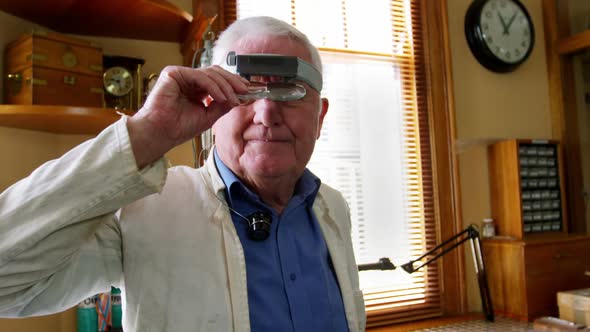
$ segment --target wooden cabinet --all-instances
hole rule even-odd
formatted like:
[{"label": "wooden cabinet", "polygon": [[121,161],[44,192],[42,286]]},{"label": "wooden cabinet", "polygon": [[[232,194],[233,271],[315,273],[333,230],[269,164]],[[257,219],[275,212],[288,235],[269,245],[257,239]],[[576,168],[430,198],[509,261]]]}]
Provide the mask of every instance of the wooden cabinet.
[{"label": "wooden cabinet", "polygon": [[565,191],[563,177],[563,166],[562,154],[559,143],[555,141],[518,140],[514,139],[499,142],[489,146],[488,153],[492,207],[492,214],[497,226],[497,234],[522,240],[527,234],[545,233],[567,233],[567,211],[565,207]]},{"label": "wooden cabinet", "polygon": [[554,316],[558,315],[557,304],[557,292],[562,291],[590,287],[590,241],[590,236],[570,234],[567,213],[562,151],[558,141],[537,141],[512,139],[489,145],[488,154],[492,208],[492,215],[496,222],[498,238],[483,239],[483,248],[493,306],[496,314],[527,320],[548,315]]},{"label": "wooden cabinet", "polygon": [[590,237],[585,235],[570,235],[566,234],[556,235],[539,234],[529,236],[523,240],[489,239],[483,240],[483,248],[492,300],[496,314],[529,321],[541,316],[558,316],[557,299],[557,292],[562,291],[590,287]]}]

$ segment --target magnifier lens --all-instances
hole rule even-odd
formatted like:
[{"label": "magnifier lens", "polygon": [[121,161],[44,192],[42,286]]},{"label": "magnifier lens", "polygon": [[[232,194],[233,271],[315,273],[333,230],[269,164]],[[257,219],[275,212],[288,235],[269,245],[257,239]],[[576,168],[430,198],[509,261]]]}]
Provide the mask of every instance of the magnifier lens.
[{"label": "magnifier lens", "polygon": [[248,93],[239,95],[236,96],[245,103],[265,98],[277,101],[291,101],[301,99],[306,95],[306,90],[304,86],[296,83],[281,83],[277,82],[269,83],[251,82],[248,88]]},{"label": "magnifier lens", "polygon": [[244,94],[240,94],[236,96],[243,101],[248,102],[246,101],[251,101],[259,99],[267,98],[268,92],[266,84],[256,83],[258,82],[252,82],[248,87],[248,92]]},{"label": "magnifier lens", "polygon": [[270,83],[268,86],[268,90],[270,93],[269,99],[273,100],[282,101],[290,101],[297,100],[303,98],[306,94],[306,90],[304,86],[294,83]]}]

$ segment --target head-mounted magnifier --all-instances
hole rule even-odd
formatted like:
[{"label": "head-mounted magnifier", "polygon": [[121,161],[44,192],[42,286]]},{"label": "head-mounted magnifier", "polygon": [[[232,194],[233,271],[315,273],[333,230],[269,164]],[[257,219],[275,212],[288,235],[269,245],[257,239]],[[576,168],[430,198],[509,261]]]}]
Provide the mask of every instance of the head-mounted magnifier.
[{"label": "head-mounted magnifier", "polygon": [[268,54],[260,54],[238,55],[233,51],[228,53],[227,60],[227,64],[231,70],[248,80],[253,76],[266,76],[276,78],[282,78],[282,82],[272,82],[268,83],[256,82],[251,82],[248,93],[239,95],[238,98],[245,101],[252,101],[265,98],[278,101],[289,101],[301,99],[305,96],[307,91],[303,85],[296,83],[296,81],[304,82],[316,91],[321,92],[322,86],[322,78],[321,73],[310,64],[298,57]]}]

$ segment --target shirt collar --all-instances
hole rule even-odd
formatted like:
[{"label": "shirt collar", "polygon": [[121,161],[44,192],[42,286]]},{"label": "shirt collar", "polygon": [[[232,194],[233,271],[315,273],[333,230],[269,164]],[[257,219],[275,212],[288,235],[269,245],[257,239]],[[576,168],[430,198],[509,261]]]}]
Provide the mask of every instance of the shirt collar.
[{"label": "shirt collar", "polygon": [[[226,194],[230,205],[234,205],[234,199],[244,199],[238,195],[240,191],[248,197],[257,202],[261,202],[263,204],[257,194],[253,192],[244,184],[241,181],[229,167],[228,168],[218,155],[216,149],[213,148],[215,165],[226,187]],[[308,169],[306,168],[296,184],[294,194],[292,198],[297,197],[307,202],[307,204],[312,204],[319,190],[322,181]]]}]

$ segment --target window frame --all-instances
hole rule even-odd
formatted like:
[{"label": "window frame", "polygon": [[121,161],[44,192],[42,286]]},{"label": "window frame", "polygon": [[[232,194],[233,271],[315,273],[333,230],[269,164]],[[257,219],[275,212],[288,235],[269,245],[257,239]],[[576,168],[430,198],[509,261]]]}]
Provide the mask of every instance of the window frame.
[{"label": "window frame", "polygon": [[[427,83],[428,84],[427,95],[432,155],[435,202],[435,209],[438,233],[437,242],[450,238],[463,230],[458,161],[456,150],[456,137],[453,84],[450,43],[448,24],[448,11],[447,0],[432,1],[428,0],[420,0],[421,10],[421,19],[423,23],[424,59]],[[442,298],[442,304],[443,314],[462,314],[467,312],[467,296],[465,272],[464,250],[453,250],[440,259]]]}]

